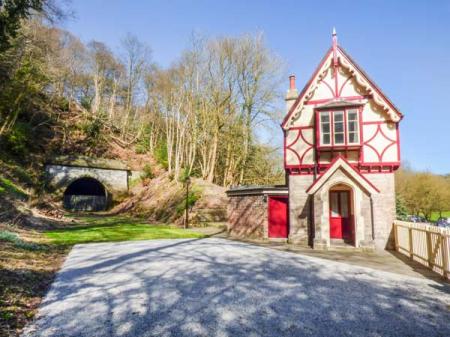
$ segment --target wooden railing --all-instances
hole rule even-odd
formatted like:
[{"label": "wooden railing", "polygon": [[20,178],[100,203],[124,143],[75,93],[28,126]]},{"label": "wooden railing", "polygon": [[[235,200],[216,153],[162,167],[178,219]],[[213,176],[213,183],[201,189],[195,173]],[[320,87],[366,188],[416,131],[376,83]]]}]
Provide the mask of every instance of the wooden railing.
[{"label": "wooden railing", "polygon": [[405,222],[401,221],[395,221],[393,225],[395,240],[395,246],[397,251],[408,256],[412,259],[426,266],[436,272],[440,274],[446,279],[450,279],[450,263],[449,259],[450,253],[450,230],[426,224]]}]

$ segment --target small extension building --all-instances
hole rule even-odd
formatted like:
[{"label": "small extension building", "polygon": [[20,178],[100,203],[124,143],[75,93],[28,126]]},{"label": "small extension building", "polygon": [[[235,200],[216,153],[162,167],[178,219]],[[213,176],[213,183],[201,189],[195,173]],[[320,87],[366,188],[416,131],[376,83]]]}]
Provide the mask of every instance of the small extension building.
[{"label": "small extension building", "polygon": [[259,186],[234,188],[229,190],[228,229],[232,235],[265,239],[280,239],[295,243],[307,243],[318,249],[326,249],[332,246],[345,244],[359,248],[380,249],[392,247],[391,229],[395,214],[395,193],[394,172],[400,165],[399,123],[402,118],[402,114],[360,67],[337,43],[337,35],[333,32],[332,45],[300,93],[296,89],[294,76],[290,76],[290,87],[286,96],[287,112],[281,125],[284,136],[284,163],[288,186]]}]

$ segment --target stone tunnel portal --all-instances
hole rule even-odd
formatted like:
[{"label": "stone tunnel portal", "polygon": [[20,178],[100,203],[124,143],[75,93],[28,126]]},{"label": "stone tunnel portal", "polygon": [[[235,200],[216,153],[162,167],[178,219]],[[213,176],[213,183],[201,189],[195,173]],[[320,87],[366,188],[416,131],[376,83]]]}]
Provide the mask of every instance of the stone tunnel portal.
[{"label": "stone tunnel portal", "polygon": [[84,177],[72,181],[74,182],[69,184],[64,193],[64,198],[63,202],[66,209],[73,211],[99,211],[106,210],[108,206],[108,192],[103,184],[94,178]]}]

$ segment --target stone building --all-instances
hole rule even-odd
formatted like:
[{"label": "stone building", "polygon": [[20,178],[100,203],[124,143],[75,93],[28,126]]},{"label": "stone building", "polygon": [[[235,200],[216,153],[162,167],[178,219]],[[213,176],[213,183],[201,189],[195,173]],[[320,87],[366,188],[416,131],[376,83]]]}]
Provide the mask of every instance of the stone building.
[{"label": "stone building", "polygon": [[389,248],[392,244],[391,229],[395,214],[395,193],[394,172],[400,165],[399,123],[403,117],[400,112],[367,75],[363,70],[337,43],[337,35],[333,32],[332,45],[307,83],[299,94],[296,88],[294,75],[290,77],[290,87],[286,95],[287,111],[281,125],[284,136],[284,163],[287,179],[287,186],[238,187],[229,190],[229,215],[228,230],[233,235],[269,239],[288,240],[294,243],[306,242],[316,249],[325,249],[334,245],[346,245],[360,248],[379,249]]}]

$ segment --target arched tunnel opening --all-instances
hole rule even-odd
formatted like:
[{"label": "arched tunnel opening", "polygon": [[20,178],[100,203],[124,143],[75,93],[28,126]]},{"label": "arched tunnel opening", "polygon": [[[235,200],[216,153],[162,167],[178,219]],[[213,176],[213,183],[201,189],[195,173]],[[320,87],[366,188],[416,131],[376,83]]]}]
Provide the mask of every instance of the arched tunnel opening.
[{"label": "arched tunnel opening", "polygon": [[72,182],[66,189],[64,193],[64,208],[73,211],[99,211],[106,210],[108,203],[108,194],[104,185],[94,178],[83,177]]}]

